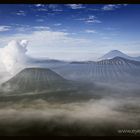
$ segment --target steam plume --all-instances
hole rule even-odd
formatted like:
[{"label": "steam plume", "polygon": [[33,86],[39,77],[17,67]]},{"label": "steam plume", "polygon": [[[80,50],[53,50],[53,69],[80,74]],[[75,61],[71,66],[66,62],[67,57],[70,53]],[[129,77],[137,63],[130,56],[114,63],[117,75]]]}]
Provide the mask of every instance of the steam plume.
[{"label": "steam plume", "polygon": [[28,56],[26,55],[28,42],[27,40],[12,40],[12,41],[8,43],[8,45],[3,48],[1,55],[2,58],[1,59],[7,71],[12,74],[14,73],[14,71],[20,68],[23,68],[26,63],[26,62],[28,58]]}]

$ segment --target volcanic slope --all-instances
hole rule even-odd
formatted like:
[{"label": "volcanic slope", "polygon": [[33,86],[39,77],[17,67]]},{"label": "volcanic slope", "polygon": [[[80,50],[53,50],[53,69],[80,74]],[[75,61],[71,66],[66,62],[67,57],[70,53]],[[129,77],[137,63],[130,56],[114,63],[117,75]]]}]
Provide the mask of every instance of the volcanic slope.
[{"label": "volcanic slope", "polygon": [[34,91],[39,92],[44,90],[49,91],[54,91],[74,89],[75,87],[72,81],[67,80],[62,77],[55,72],[52,71],[52,70],[44,68],[27,68],[25,69],[24,69],[9,80],[1,85],[2,88],[7,92],[17,92],[19,93],[32,92]]},{"label": "volcanic slope", "polygon": [[112,59],[103,60],[99,61],[96,62],[92,61],[86,63],[86,61],[83,63],[71,63],[68,65],[64,67],[60,67],[55,69],[52,69],[55,71],[65,78],[72,80],[81,81],[101,82],[110,82],[114,81],[119,82],[140,82],[140,72],[139,74],[140,68],[140,62],[138,61],[131,60],[120,57],[116,57]]}]

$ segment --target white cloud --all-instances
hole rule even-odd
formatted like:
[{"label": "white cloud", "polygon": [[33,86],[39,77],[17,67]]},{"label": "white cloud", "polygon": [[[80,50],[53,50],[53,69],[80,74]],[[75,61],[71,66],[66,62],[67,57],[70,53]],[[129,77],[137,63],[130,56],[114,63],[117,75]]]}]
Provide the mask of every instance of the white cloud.
[{"label": "white cloud", "polygon": [[35,10],[40,11],[48,11],[47,5],[43,4],[35,4],[35,8],[36,6]]},{"label": "white cloud", "polygon": [[46,8],[39,8],[36,10],[41,11],[48,11],[48,9]]},{"label": "white cloud", "polygon": [[101,23],[100,19],[99,21],[95,16],[89,16],[87,20],[85,21],[88,23]]},{"label": "white cloud", "polygon": [[122,4],[123,6],[127,6],[129,4]]},{"label": "white cloud", "polygon": [[101,9],[106,10],[108,11],[109,10],[116,10],[114,9],[118,8],[118,6],[114,4],[110,4],[103,6],[103,8]]},{"label": "white cloud", "polygon": [[122,7],[123,6],[127,6],[127,4],[107,4],[106,6],[105,4],[102,8],[102,10],[109,11],[115,10]]},{"label": "white cloud", "polygon": [[112,38],[108,37],[102,37],[102,39],[103,39],[107,40]]},{"label": "white cloud", "polygon": [[[93,46],[94,42],[94,40],[91,40],[83,38],[77,38],[70,36],[70,34],[66,32],[59,31],[43,30],[37,30],[33,32],[26,34],[22,33],[13,35],[14,36],[4,37],[4,36],[0,38],[0,46],[2,47],[12,40],[20,40],[24,39],[29,41],[28,51],[27,54],[32,56],[37,57],[43,56],[45,57],[49,56],[51,58],[61,58],[66,60],[70,59],[74,59],[71,57],[74,55],[69,55],[69,58],[67,58],[67,55],[61,55],[60,51],[61,52],[68,52],[71,54],[78,52],[79,52],[79,46],[80,48],[80,52],[83,51],[85,52],[85,50],[89,52],[87,49],[87,47]],[[52,55],[56,52],[59,52],[59,54],[55,56],[56,55]],[[78,54],[80,55],[80,53],[78,53],[77,54],[75,57],[79,58]],[[51,56],[49,52],[53,52]],[[83,57],[84,59],[84,56]]]},{"label": "white cloud", "polygon": [[87,18],[83,18],[77,19],[75,20],[80,20],[85,22],[88,23],[101,23],[101,21],[97,19],[97,17],[93,15],[88,16]]},{"label": "white cloud", "polygon": [[87,11],[100,11],[100,9],[94,8],[86,8]]},{"label": "white cloud", "polygon": [[17,12],[16,15],[22,16],[26,16],[26,13],[23,11],[21,10]]},{"label": "white cloud", "polygon": [[17,24],[13,24],[12,27],[13,25],[13,29],[19,32],[24,32],[28,31],[32,29],[30,26],[31,25],[27,25]]},{"label": "white cloud", "polygon": [[20,32],[24,32],[29,29],[26,29],[28,28],[23,27],[18,27],[17,26],[16,31]]},{"label": "white cloud", "polygon": [[9,31],[11,27],[9,26],[0,26],[0,32],[2,32]]},{"label": "white cloud", "polygon": [[35,28],[33,29],[42,30],[49,30],[51,28],[47,26],[36,26],[32,28]]},{"label": "white cloud", "polygon": [[44,22],[44,19],[36,19],[37,22]]},{"label": "white cloud", "polygon": [[23,33],[24,31],[24,33],[36,31],[37,29],[37,31],[46,30],[50,30],[50,27],[46,26],[37,26],[23,25],[13,25],[13,30],[18,31],[18,32]]},{"label": "white cloud", "polygon": [[[114,40],[107,38],[105,35],[98,38],[95,35],[95,38],[86,38],[78,36],[74,36],[67,32],[67,30],[59,31],[54,31],[50,29],[46,26],[36,26],[34,27],[26,27],[30,29],[30,32],[22,32],[15,34],[11,36],[1,36],[0,41],[0,47],[6,46],[6,44],[12,40],[17,40],[17,39],[21,40],[24,39],[29,41],[28,50],[27,54],[36,57],[41,57],[39,56],[45,57],[63,59],[68,60],[73,59],[78,60],[91,58],[91,55],[89,56],[90,51],[91,52],[95,52],[98,54],[95,54],[92,58],[94,57],[94,58],[98,57],[107,50],[111,50],[115,48],[120,49],[122,49],[122,45],[127,47],[126,49],[130,51],[134,51],[130,48],[137,48],[134,50],[138,49],[139,46],[136,47],[136,44],[129,47],[126,45],[121,44],[123,43],[114,42]],[[86,32],[93,33],[95,31],[91,31],[90,28],[86,30],[88,31]]]},{"label": "white cloud", "polygon": [[35,4],[36,7],[41,7],[45,5],[42,4]]},{"label": "white cloud", "polygon": [[54,26],[61,26],[63,24],[59,23],[55,23],[57,24],[54,24]]},{"label": "white cloud", "polygon": [[[119,50],[134,52],[134,50],[138,50],[139,46],[139,42],[137,45],[133,43],[133,44],[127,41],[128,44],[125,44],[112,41],[113,40],[107,37],[108,36],[103,36],[99,38],[91,38],[93,39],[72,36],[67,32],[62,31],[58,31],[46,30],[41,29],[37,28],[39,29],[34,29],[34,31],[29,33],[20,33],[10,36],[2,36],[0,39],[0,47],[6,46],[9,41],[14,40],[20,40],[24,39],[29,41],[28,50],[27,55],[35,57],[47,57],[55,59],[70,60],[94,60],[104,53],[106,53],[107,50],[111,50],[116,48]],[[30,28],[33,29],[33,28],[34,27]]]},{"label": "white cloud", "polygon": [[61,5],[55,4],[50,4],[49,3],[48,8],[55,12],[63,11],[60,6]]},{"label": "white cloud", "polygon": [[107,27],[106,29],[105,27],[105,30],[112,31],[118,30],[118,28],[111,27]]},{"label": "white cloud", "polygon": [[[59,12],[63,11],[63,10],[59,4],[36,4],[34,5],[38,8],[35,10],[40,11],[44,11],[45,12],[51,10],[54,12]],[[46,14],[48,14],[47,12]]]},{"label": "white cloud", "polygon": [[68,6],[72,9],[77,9],[86,8],[81,4],[67,4],[67,6]]},{"label": "white cloud", "polygon": [[84,31],[87,33],[98,33],[94,30],[88,29]]}]

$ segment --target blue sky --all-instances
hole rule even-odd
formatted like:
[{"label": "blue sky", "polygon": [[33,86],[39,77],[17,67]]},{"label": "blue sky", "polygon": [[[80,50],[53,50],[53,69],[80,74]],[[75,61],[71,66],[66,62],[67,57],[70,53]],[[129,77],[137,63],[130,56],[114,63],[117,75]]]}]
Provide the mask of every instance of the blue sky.
[{"label": "blue sky", "polygon": [[105,53],[111,50],[117,49],[132,56],[140,56],[140,39],[139,41],[140,33],[140,4],[0,4],[0,48],[4,47],[10,40],[17,39],[25,39],[29,40],[28,53],[30,55],[40,57],[38,56],[46,57],[62,59],[95,59],[99,57]]}]

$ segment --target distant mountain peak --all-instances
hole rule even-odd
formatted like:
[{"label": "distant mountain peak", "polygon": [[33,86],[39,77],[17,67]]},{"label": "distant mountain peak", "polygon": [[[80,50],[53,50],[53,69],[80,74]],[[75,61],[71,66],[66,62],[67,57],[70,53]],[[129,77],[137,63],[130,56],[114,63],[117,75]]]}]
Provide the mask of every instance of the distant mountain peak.
[{"label": "distant mountain peak", "polygon": [[130,59],[130,57],[122,52],[118,50],[111,50],[111,51],[107,53],[100,58],[98,59],[102,60],[107,59],[112,59],[116,57],[121,57],[125,58]]},{"label": "distant mountain peak", "polygon": [[123,53],[121,51],[117,50],[112,50],[109,52],[118,52],[121,53],[119,52]]}]

